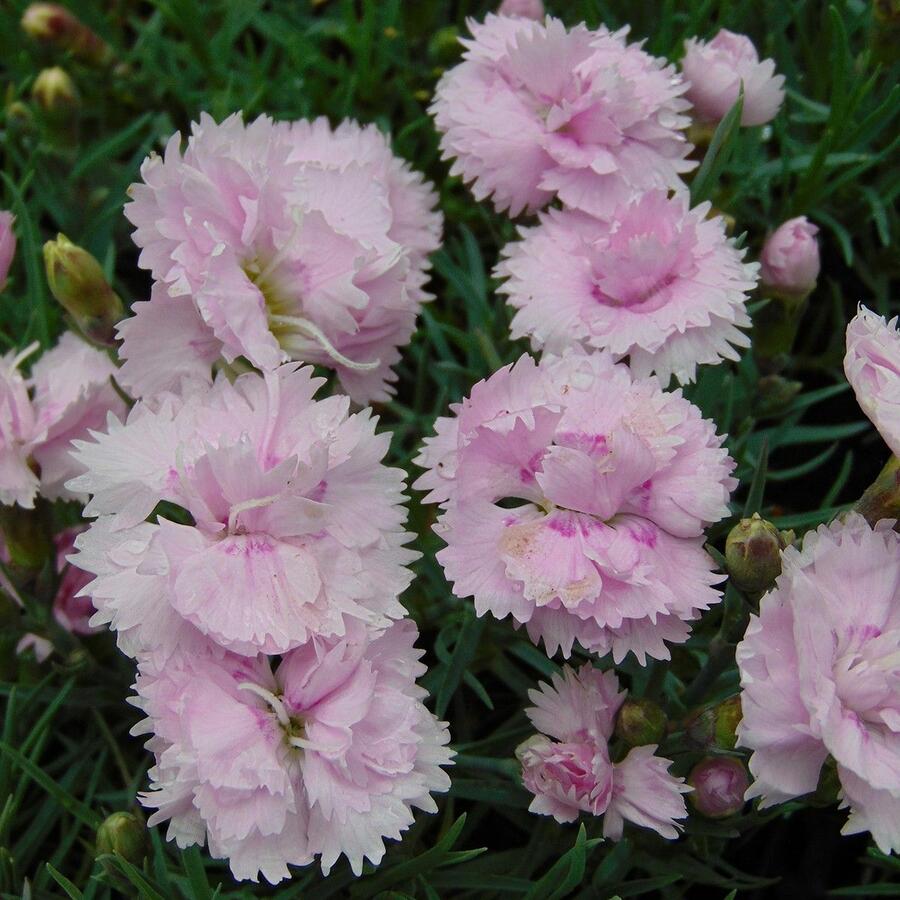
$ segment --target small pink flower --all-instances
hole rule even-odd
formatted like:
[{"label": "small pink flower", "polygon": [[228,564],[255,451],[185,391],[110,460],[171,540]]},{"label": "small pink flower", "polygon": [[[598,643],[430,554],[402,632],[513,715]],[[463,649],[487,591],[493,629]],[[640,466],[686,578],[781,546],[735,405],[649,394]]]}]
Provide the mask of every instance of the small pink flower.
[{"label": "small pink flower", "polygon": [[700,119],[715,122],[721,120],[738,99],[740,88],[743,83],[744,97],[741,124],[747,126],[764,125],[776,116],[784,99],[784,76],[775,74],[775,63],[770,58],[760,61],[755,47],[748,37],[723,29],[708,43],[693,38],[685,42],[685,55],[681,63],[682,72],[690,84],[687,95]]},{"label": "small pink flower", "polygon": [[29,653],[33,653],[36,663],[40,664],[47,660],[53,652],[54,648],[52,643],[47,639],[39,636],[33,633],[27,633],[20,639],[16,645],[16,655],[21,656]]},{"label": "small pink flower", "polygon": [[847,379],[853,388],[860,406],[873,423],[894,454],[900,456],[900,334],[897,316],[889,321],[860,305],[859,311],[847,328],[844,368]]},{"label": "small pink flower", "polygon": [[625,820],[655,830],[665,838],[676,838],[679,826],[674,821],[688,815],[681,794],[691,791],[682,778],[676,779],[666,772],[671,762],[654,755],[655,746],[634,747],[622,762],[613,764],[610,759],[608,742],[612,736],[616,714],[625,697],[613,672],[602,673],[587,663],[577,671],[565,665],[561,675],[552,675],[552,685],[541,682],[539,690],[528,691],[534,706],[525,711],[539,733],[517,747],[516,755],[522,766],[523,785],[535,796],[528,810],[541,815],[550,815],[562,823],[574,821],[581,812],[604,817],[604,835],[614,840],[621,838]]},{"label": "small pink flower", "polygon": [[643,665],[647,656],[669,658],[666,642],[687,640],[690,620],[721,598],[712,586],[722,580],[702,546],[703,527],[727,515],[733,465],[713,427],[680,393],[664,394],[655,379],[639,379],[604,353],[572,350],[561,357],[545,355],[539,366],[527,355],[474,387],[470,398],[452,408],[455,417],[436,421],[436,437],[427,440],[416,462],[427,470],[415,486],[430,491],[427,500],[445,506],[435,530],[448,545],[437,554],[457,597],[473,597],[477,614],[509,615],[552,655],[559,648],[568,657],[575,641],[601,656],[611,651],[617,663],[632,651]]},{"label": "small pink flower", "polygon": [[37,348],[36,344],[16,356],[12,351],[0,360],[0,503],[32,508],[38,491],[48,499],[79,499],[83,496],[66,489],[65,482],[83,471],[70,454],[72,440],[86,435],[89,429],[102,427],[109,412],[122,414],[126,406],[109,381],[117,369],[106,354],[91,347],[68,331],[52,349],[43,354],[32,367],[31,377],[25,380],[18,368]]},{"label": "small pink flower", "polygon": [[544,16],[544,8],[542,0],[503,0],[496,13],[501,16],[505,16],[518,17],[535,20],[541,20]]},{"label": "small pink flower", "polygon": [[80,569],[68,563],[68,556],[75,550],[75,538],[85,530],[86,526],[66,528],[54,537],[57,571],[61,575],[53,604],[54,617],[67,630],[78,635],[91,635],[103,629],[97,626],[91,626],[89,621],[96,611],[89,597],[80,593],[90,580],[90,576]]},{"label": "small pink flower", "polygon": [[15,217],[10,211],[0,210],[0,293],[6,286],[8,273],[16,251],[16,238],[14,230]]},{"label": "small pink flower", "polygon": [[[121,327],[124,384],[135,393],[149,398],[157,390],[178,390],[183,376],[210,382],[212,363],[220,355],[229,364],[242,357],[265,372],[290,359],[298,359],[335,368],[346,391],[359,403],[388,399],[400,350],[411,338],[420,306],[426,299],[427,255],[439,242],[441,223],[431,186],[391,153],[386,139],[374,129],[347,124],[332,133],[324,119],[311,123],[276,123],[264,115],[246,126],[237,114],[218,124],[204,113],[181,150],[181,135],[172,136],[163,157],[151,155],[142,166],[143,183],[133,185],[126,214],[135,227],[134,240],[142,250],[139,263],[164,285]],[[174,315],[182,331],[163,325]]]},{"label": "small pink flower", "polygon": [[275,667],[267,657],[244,658],[207,646],[190,653],[176,653],[161,668],[144,659],[140,664],[134,702],[148,716],[133,732],[152,735],[146,745],[156,756],[150,791],[140,797],[145,806],[156,808],[149,825],[169,820],[168,838],[182,847],[207,841],[211,856],[228,860],[235,878],[257,881],[260,874],[273,885],[290,876],[288,865],[309,865],[317,855],[325,875],[343,853],[358,876],[365,858],[377,865],[385,854],[384,839],[398,839],[414,823],[413,807],[432,813],[438,809],[430,794],[447,790],[451,783],[442,768],[453,763],[446,723],[437,721],[422,703],[427,693],[414,682],[426,672],[414,643],[418,633],[412,620],[402,620],[378,635],[357,623],[341,639],[315,639],[285,655]]},{"label": "small pink flower", "polygon": [[696,166],[686,158],[691,148],[684,136],[689,105],[682,95],[688,88],[672,66],[646,53],[638,44],[626,44],[627,28],[613,33],[602,27],[592,32],[583,24],[567,30],[562,22],[549,16],[544,23],[521,17],[488,15],[484,23],[468,22],[472,34],[463,61],[444,75],[437,87],[431,110],[440,133],[443,158],[454,160],[450,173],[462,177],[478,200],[491,196],[496,209],[514,215],[538,210],[556,196],[566,205],[607,217],[636,190],[680,188],[683,184],[680,175]]},{"label": "small pink flower", "polygon": [[557,353],[572,345],[609,350],[619,359],[628,355],[633,372],[640,377],[655,372],[665,386],[674,374],[681,383],[694,381],[697,364],[716,364],[725,359],[739,359],[736,347],[749,347],[749,339],[740,329],[751,325],[745,306],[748,293],[756,284],[756,264],[742,263],[743,255],[726,236],[721,218],[708,219],[709,203],[690,211],[683,197],[668,198],[663,191],[642,193],[617,210],[611,223],[571,210],[542,213],[539,226],[520,229],[521,240],[506,246],[495,274],[508,280],[499,289],[517,311],[511,326],[513,338],[528,336],[534,348]]},{"label": "small pink flower", "polygon": [[764,286],[790,296],[804,297],[814,289],[820,269],[820,260],[818,244],[816,237],[819,229],[802,216],[784,222],[767,238],[761,254],[761,281]]},{"label": "small pink flower", "polygon": [[816,790],[821,766],[830,754],[836,761],[843,805],[852,810],[843,833],[869,831],[884,853],[900,851],[900,593],[900,537],[887,519],[872,528],[856,513],[805,535],[801,549],[789,548],[783,552],[783,571],[774,589],[764,596],[735,655],[741,672],[743,718],[737,730],[739,744],[753,750],[749,767],[755,778],[746,798],[759,797],[764,808]]},{"label": "small pink flower", "polygon": [[694,790],[690,798],[693,805],[701,814],[710,818],[723,818],[739,813],[745,803],[744,796],[749,786],[749,781],[745,767],[741,761],[732,757],[708,757],[695,765],[688,777],[688,782]]},{"label": "small pink flower", "polygon": [[[156,409],[139,402],[123,425],[111,417],[107,433],[76,443],[76,458],[87,472],[69,485],[93,495],[84,512],[98,520],[76,542],[75,564],[96,576],[86,589],[98,611],[94,624],[111,623],[126,654],[153,653],[163,658],[177,646],[193,646],[201,634],[237,654],[283,653],[317,636],[342,636],[351,619],[382,628],[406,613],[397,598],[413,577],[406,567],[418,554],[403,547],[410,537],[404,530],[403,473],[380,462],[388,449],[390,433],[377,434],[370,409],[350,415],[347,396],[312,399],[324,380],[312,377],[311,369],[288,364],[265,376],[249,373],[232,383],[220,376],[212,388],[162,400]],[[181,510],[144,522],[162,500]]]}]

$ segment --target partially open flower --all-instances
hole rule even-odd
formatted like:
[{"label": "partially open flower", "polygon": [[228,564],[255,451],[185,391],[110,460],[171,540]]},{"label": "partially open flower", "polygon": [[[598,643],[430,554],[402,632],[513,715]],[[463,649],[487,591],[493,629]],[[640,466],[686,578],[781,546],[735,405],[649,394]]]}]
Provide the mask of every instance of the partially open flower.
[{"label": "partially open flower", "polygon": [[698,812],[709,818],[725,818],[740,812],[745,803],[744,795],[749,786],[749,780],[745,766],[740,760],[732,757],[707,757],[695,765],[688,776],[688,782],[694,790],[689,796],[691,803]]},{"label": "partially open flower", "polygon": [[780,295],[790,298],[803,298],[815,288],[820,268],[820,257],[816,236],[819,228],[802,216],[785,221],[767,238],[761,254],[761,280],[764,287]]}]

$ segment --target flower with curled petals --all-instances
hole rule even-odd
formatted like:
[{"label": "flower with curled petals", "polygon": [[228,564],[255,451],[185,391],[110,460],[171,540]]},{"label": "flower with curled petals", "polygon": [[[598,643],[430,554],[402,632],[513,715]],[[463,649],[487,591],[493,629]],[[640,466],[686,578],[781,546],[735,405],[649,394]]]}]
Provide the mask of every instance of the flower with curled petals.
[{"label": "flower with curled petals", "polygon": [[529,697],[536,706],[526,709],[527,716],[540,733],[522,743],[515,751],[522,767],[523,784],[534,797],[528,809],[534,813],[553,816],[560,823],[573,822],[581,812],[604,817],[603,836],[616,840],[622,837],[625,820],[654,830],[669,840],[677,837],[679,827],[676,820],[685,818],[687,813],[682,795],[690,790],[681,779],[668,774],[671,761],[655,756],[656,745],[634,747],[621,762],[611,763],[609,746],[617,713],[625,697],[613,672],[601,672],[587,663],[577,671],[567,666],[552,678],[552,684],[540,683],[540,690],[529,690]]},{"label": "flower with curled petals", "polygon": [[900,456],[900,334],[897,316],[889,321],[863,306],[848,326],[846,334],[845,374],[853,389],[859,404],[895,455]]},{"label": "flower with curled petals", "polygon": [[538,365],[527,355],[474,387],[470,398],[452,408],[454,418],[440,419],[416,461],[427,470],[414,486],[431,491],[426,499],[444,506],[436,530],[447,545],[437,556],[457,597],[473,597],[477,614],[492,613],[501,619],[509,615],[552,655],[558,648],[568,657],[576,640],[587,650],[621,659],[631,650],[640,659],[670,657],[665,643],[685,641],[690,621],[721,598],[712,586],[722,580],[702,545],[703,528],[727,515],[733,465],[713,427],[679,392],[664,393],[655,379],[639,379],[605,353],[573,350],[560,357],[546,355]]},{"label": "flower with curled petals", "polygon": [[447,729],[422,704],[427,693],[414,682],[426,671],[414,642],[418,634],[413,622],[404,619],[378,634],[354,622],[342,638],[316,638],[285,655],[277,665],[265,657],[246,658],[202,648],[192,653],[178,652],[161,668],[145,660],[140,665],[134,702],[148,716],[133,731],[152,735],[147,744],[157,762],[150,772],[151,789],[140,797],[145,805],[156,809],[148,824],[169,821],[168,837],[184,847],[206,840],[212,857],[228,859],[234,878],[257,881],[260,874],[273,885],[290,875],[287,865],[309,865],[317,855],[325,875],[343,854],[359,876],[365,858],[377,865],[385,854],[384,839],[398,839],[413,822],[413,808],[436,812],[431,793],[447,791],[451,782],[442,767],[453,764]]},{"label": "flower with curled petals", "polygon": [[483,23],[468,22],[473,37],[465,42],[464,60],[440,79],[431,110],[441,137],[443,157],[455,160],[450,172],[470,184],[477,200],[491,196],[496,209],[515,216],[523,211],[534,212],[556,197],[569,206],[607,217],[636,190],[681,188],[681,175],[697,165],[686,158],[691,148],[684,136],[689,104],[682,96],[688,88],[671,66],[626,41],[627,28],[613,33],[603,27],[591,31],[583,24],[570,29],[550,16],[543,23],[520,17],[488,15]]},{"label": "flower with curled petals", "polygon": [[520,240],[507,246],[495,274],[507,280],[500,288],[516,311],[511,328],[513,338],[528,336],[534,348],[556,353],[576,344],[610,351],[618,358],[628,356],[632,370],[640,377],[655,372],[665,386],[673,373],[681,383],[693,381],[697,365],[739,359],[735,347],[749,347],[749,339],[740,329],[751,325],[745,306],[748,292],[755,286],[757,265],[742,263],[743,254],[726,235],[722,218],[708,219],[709,203],[690,210],[686,199],[655,191],[639,195],[618,209],[610,222],[575,211],[549,210],[535,227],[520,229]]},{"label": "flower with curled petals", "polygon": [[[266,376],[250,373],[231,383],[221,376],[210,390],[169,399],[156,410],[139,403],[123,425],[111,418],[107,432],[77,443],[76,459],[88,470],[73,485],[93,495],[84,512],[98,519],[77,541],[73,562],[96,576],[86,589],[98,611],[94,624],[111,624],[125,653],[167,655],[174,647],[194,645],[200,633],[227,650],[248,655],[284,653],[316,636],[341,636],[351,618],[382,628],[405,613],[397,598],[412,578],[406,566],[417,554],[404,548],[403,472],[382,465],[390,435],[377,433],[370,409],[350,416],[347,396],[313,399],[323,381],[289,363]],[[150,522],[142,521],[162,502],[168,505]]]},{"label": "flower with curled petals", "polygon": [[821,767],[829,755],[836,761],[842,806],[851,808],[843,833],[869,832],[884,853],[900,851],[900,536],[892,530],[893,521],[884,520],[873,528],[860,516],[851,512],[845,521],[824,525],[805,535],[801,548],[789,548],[783,552],[783,571],[774,588],[761,599],[759,616],[753,616],[736,654],[741,676],[743,718],[737,729],[738,744],[753,750],[749,766],[755,779],[746,797],[759,797],[764,807],[815,791]]}]

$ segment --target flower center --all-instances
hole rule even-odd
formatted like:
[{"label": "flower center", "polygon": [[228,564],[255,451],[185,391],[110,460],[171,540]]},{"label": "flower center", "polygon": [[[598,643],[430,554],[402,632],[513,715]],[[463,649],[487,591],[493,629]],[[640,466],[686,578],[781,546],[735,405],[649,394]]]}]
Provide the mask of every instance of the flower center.
[{"label": "flower center", "polygon": [[289,713],[281,696],[253,682],[243,682],[238,685],[239,690],[244,690],[254,694],[266,702],[274,714],[285,735],[286,742],[293,748],[302,749],[306,745],[305,734],[305,721],[302,716]]}]

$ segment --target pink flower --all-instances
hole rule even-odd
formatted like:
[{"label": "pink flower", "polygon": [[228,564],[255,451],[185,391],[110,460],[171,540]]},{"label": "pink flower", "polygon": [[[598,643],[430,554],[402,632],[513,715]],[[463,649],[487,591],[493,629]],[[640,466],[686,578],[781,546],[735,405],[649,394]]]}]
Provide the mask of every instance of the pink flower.
[{"label": "pink flower", "polygon": [[[86,589],[98,611],[93,624],[109,623],[117,631],[121,648],[130,655],[152,652],[163,658],[176,646],[193,646],[201,633],[228,650],[249,655],[283,653],[317,636],[341,636],[352,618],[380,628],[406,613],[397,598],[413,577],[405,566],[418,555],[402,547],[411,537],[404,531],[403,472],[382,465],[390,433],[376,434],[371,410],[349,415],[349,399],[341,394],[316,401],[312,397],[324,381],[290,363],[266,375],[244,374],[233,384],[221,376],[210,390],[164,400],[156,410],[139,403],[123,425],[111,418],[107,434],[93,433],[94,442],[77,441],[77,458],[87,471],[71,485],[93,495],[84,512],[99,519],[76,542],[75,564],[97,576]],[[143,521],[162,500],[171,506],[151,523]]]},{"label": "pink flower", "polygon": [[53,652],[54,648],[52,643],[47,639],[39,636],[33,633],[27,633],[16,643],[16,655],[21,656],[31,652],[34,656],[35,661],[41,665]]},{"label": "pink flower", "polygon": [[54,617],[66,630],[78,635],[90,635],[102,629],[90,625],[89,621],[95,612],[93,605],[89,597],[81,594],[82,590],[90,580],[90,575],[68,563],[68,555],[74,551],[76,537],[85,530],[86,525],[68,528],[54,536],[57,571],[60,577],[53,605]]},{"label": "pink flower", "polygon": [[16,251],[16,237],[13,227],[16,219],[10,211],[0,210],[0,291],[3,291],[6,285],[8,273]]},{"label": "pink flower", "polygon": [[141,661],[135,702],[148,716],[133,732],[152,734],[146,746],[155,753],[156,765],[150,772],[152,789],[141,797],[144,805],[156,808],[149,825],[169,820],[168,837],[183,847],[206,840],[212,857],[228,859],[235,878],[257,880],[260,874],[273,884],[289,876],[288,865],[307,865],[317,856],[326,875],[342,853],[359,876],[365,857],[377,866],[384,853],[384,839],[398,839],[413,822],[413,806],[431,813],[437,809],[430,793],[447,791],[451,782],[441,767],[452,764],[447,728],[422,705],[426,692],[414,683],[426,670],[414,645],[418,633],[412,621],[403,619],[378,636],[357,623],[340,639],[316,639],[288,653],[274,668],[266,657],[245,658],[211,651],[175,654],[164,667]]},{"label": "pink flower", "polygon": [[523,785],[535,796],[528,810],[541,815],[551,815],[560,823],[574,821],[581,812],[604,817],[603,835],[616,841],[622,836],[624,820],[655,830],[665,838],[676,838],[679,826],[674,821],[688,815],[681,794],[689,791],[682,778],[673,778],[667,771],[671,761],[654,756],[655,744],[633,748],[621,763],[611,763],[608,743],[613,733],[615,717],[625,697],[613,672],[602,673],[588,663],[576,671],[565,665],[561,675],[552,675],[552,686],[542,682],[539,690],[528,691],[534,705],[525,712],[540,733],[518,746],[516,754],[522,766]]},{"label": "pink flower", "polygon": [[695,765],[688,776],[688,782],[694,790],[690,798],[694,807],[703,815],[710,818],[723,818],[739,813],[745,804],[744,795],[749,785],[749,781],[745,767],[741,761],[732,757],[707,757]]},{"label": "pink flower", "polygon": [[[237,114],[218,125],[205,113],[194,127],[182,153],[180,134],[172,137],[162,158],[152,155],[142,166],[143,183],[133,185],[126,215],[136,227],[133,238],[142,250],[139,262],[164,284],[122,329],[125,384],[134,392],[148,397],[153,390],[177,389],[184,373],[210,381],[211,362],[219,353],[229,364],[241,356],[265,372],[292,358],[334,367],[348,393],[359,402],[388,398],[400,347],[409,341],[420,305],[425,300],[426,256],[439,242],[440,217],[432,211],[435,197],[429,185],[391,154],[385,139],[373,130],[347,124],[332,134],[325,123],[276,123],[264,116],[245,126]],[[162,355],[153,351],[169,340],[168,329],[159,330],[178,303],[189,308],[176,313],[186,332],[175,336],[176,345]],[[181,359],[170,371],[170,358]]]},{"label": "pink flower", "polygon": [[788,548],[783,555],[783,572],[772,591],[765,595],[736,652],[741,675],[743,719],[738,728],[738,743],[753,750],[749,765],[755,779],[746,797],[760,797],[764,807],[815,791],[821,767],[829,753],[836,761],[843,805],[852,810],[843,833],[869,832],[885,853],[900,851],[900,573],[900,537],[887,519],[872,529],[861,516],[851,513],[846,519],[805,534],[802,549]]},{"label": "pink flower", "polygon": [[858,313],[848,326],[846,336],[845,374],[854,390],[858,403],[877,429],[894,454],[900,456],[900,334],[897,317],[887,321],[861,305]]},{"label": "pink flower", "polygon": [[471,35],[463,61],[441,77],[431,109],[442,138],[443,157],[456,160],[450,171],[470,184],[477,200],[492,196],[496,209],[514,216],[525,210],[533,213],[556,196],[566,205],[607,217],[636,190],[682,187],[680,175],[696,165],[685,159],[691,148],[682,133],[690,121],[684,113],[690,106],[681,96],[688,87],[665,61],[651,57],[636,44],[625,44],[626,29],[613,33],[602,27],[594,32],[582,24],[568,31],[560,20],[548,17],[543,24],[524,18],[488,15],[483,25],[470,20]]},{"label": "pink flower", "polygon": [[90,428],[101,427],[108,413],[121,413],[126,407],[109,380],[117,369],[106,354],[91,347],[70,332],[66,332],[55,347],[42,355],[33,366],[30,379],[25,379],[18,370],[21,363],[38,348],[35,344],[16,356],[12,351],[0,360],[0,503],[32,508],[38,491],[48,499],[82,499],[81,495],[66,489],[65,482],[83,471],[70,454],[72,440],[85,435]]},{"label": "pink flower", "polygon": [[473,596],[477,613],[511,617],[552,655],[559,648],[568,657],[576,640],[587,650],[603,655],[611,651],[617,663],[631,650],[643,664],[646,657],[670,658],[665,642],[687,640],[689,622],[721,597],[711,586],[722,580],[702,545],[703,528],[727,515],[733,465],[711,423],[678,393],[663,393],[655,379],[639,379],[604,353],[573,350],[561,357],[545,356],[538,366],[528,355],[475,386],[469,399],[452,408],[453,419],[437,419],[435,437],[427,440],[416,462],[427,470],[415,486],[431,491],[425,500],[445,506],[436,529],[448,546],[437,554],[457,597]]},{"label": "pink flower", "polygon": [[544,16],[544,8],[542,0],[503,0],[496,13],[501,16],[505,16],[520,17],[535,20],[541,20]]},{"label": "pink flower", "polygon": [[816,236],[819,229],[802,216],[784,222],[767,238],[761,254],[761,278],[763,285],[787,296],[806,297],[815,287],[820,268],[820,257]]},{"label": "pink flower", "polygon": [[738,99],[740,88],[743,83],[744,95],[741,124],[745,126],[764,125],[776,116],[784,99],[784,76],[775,74],[775,63],[770,58],[760,61],[755,47],[748,37],[723,29],[708,43],[693,38],[685,42],[685,55],[681,63],[682,72],[690,84],[687,95],[700,119],[716,122],[722,119]]},{"label": "pink flower", "polygon": [[708,219],[709,203],[690,211],[685,197],[669,198],[660,190],[636,196],[631,202],[618,208],[611,223],[576,211],[553,210],[541,215],[539,226],[520,229],[521,240],[506,246],[495,274],[508,280],[499,289],[517,311],[512,321],[512,337],[530,337],[533,348],[558,353],[573,344],[609,350],[619,359],[628,355],[633,372],[640,377],[655,372],[665,386],[673,373],[681,383],[693,381],[697,364],[716,364],[725,359],[738,360],[737,347],[749,347],[749,339],[739,328],[751,325],[745,306],[748,291],[756,285],[756,264],[743,264],[743,255],[726,236],[721,217]]}]

